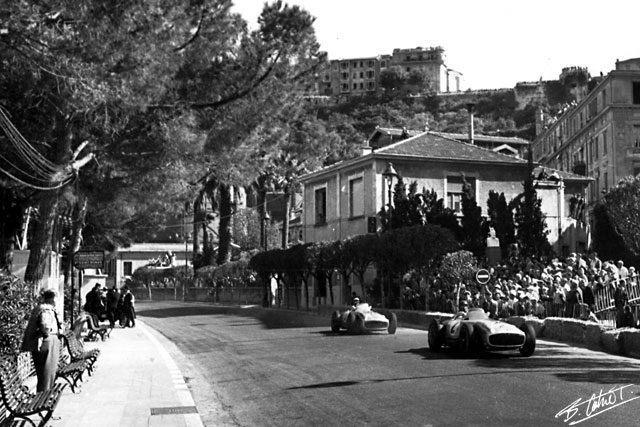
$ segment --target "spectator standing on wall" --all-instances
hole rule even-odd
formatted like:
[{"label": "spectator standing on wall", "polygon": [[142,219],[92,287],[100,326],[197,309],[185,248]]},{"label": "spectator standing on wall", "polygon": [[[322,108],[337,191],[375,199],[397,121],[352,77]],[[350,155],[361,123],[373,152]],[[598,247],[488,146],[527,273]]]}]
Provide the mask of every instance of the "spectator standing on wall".
[{"label": "spectator standing on wall", "polygon": [[628,303],[628,296],[625,285],[626,285],[625,280],[620,280],[616,289],[614,293],[614,304],[616,311],[616,326],[618,329],[622,325],[624,318],[624,308]]},{"label": "spectator standing on wall", "polygon": [[37,392],[46,391],[54,385],[60,352],[60,344],[59,337],[62,333],[62,326],[57,314],[55,307],[56,292],[52,289],[48,289],[43,292],[42,297],[42,303],[38,304],[32,311],[25,331],[21,348],[22,350],[31,352],[37,377]]}]

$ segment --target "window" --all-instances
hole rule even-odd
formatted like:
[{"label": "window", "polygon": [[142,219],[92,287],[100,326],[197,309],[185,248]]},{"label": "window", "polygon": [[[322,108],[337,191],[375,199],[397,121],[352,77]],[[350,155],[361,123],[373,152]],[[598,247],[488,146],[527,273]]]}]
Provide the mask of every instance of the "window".
[{"label": "window", "polygon": [[375,67],[375,62],[373,60],[369,60],[368,63],[368,67],[372,68]]},{"label": "window", "polygon": [[367,75],[366,73],[367,78],[374,78],[375,76],[375,75],[374,71],[371,70],[367,71]]},{"label": "window", "polygon": [[640,125],[633,125],[632,133],[632,142],[634,147],[636,148],[640,148]]},{"label": "window", "polygon": [[315,191],[315,224],[326,224],[326,188],[320,188]]},{"label": "window", "polygon": [[123,275],[126,276],[131,276],[132,274],[132,262],[130,261],[127,261],[123,262]]},{"label": "window", "polygon": [[375,82],[371,81],[367,83],[368,89],[371,90],[375,90],[376,86],[375,87]]},{"label": "window", "polygon": [[640,104],[640,82],[633,82],[633,104]]},{"label": "window", "polygon": [[364,62],[362,61],[361,60],[359,64],[361,68],[364,67]]},{"label": "window", "polygon": [[381,68],[386,68],[386,61],[382,61],[381,64]]},{"label": "window", "polygon": [[348,92],[349,88],[348,84],[347,83],[343,83],[341,86],[341,90],[344,92]]},{"label": "window", "polygon": [[361,177],[349,180],[349,213],[350,217],[364,216],[364,195],[363,178]]},{"label": "window", "polygon": [[607,191],[608,191],[608,172],[605,172],[604,174],[604,178],[603,182],[604,190]]},{"label": "window", "polygon": [[606,104],[606,89],[603,89],[602,94],[602,103],[601,105],[603,110],[605,108]]},{"label": "window", "polygon": [[[456,213],[460,213],[462,208],[462,200],[463,188],[464,182],[462,176],[451,176],[447,178],[447,207],[455,211]],[[475,179],[467,177],[466,180],[469,185],[471,185],[471,190],[472,194],[475,194]]]},{"label": "window", "polygon": [[357,83],[353,83],[353,89],[356,90],[357,88]]},{"label": "window", "polygon": [[607,146],[608,141],[607,140],[607,130],[605,129],[602,134],[603,140],[603,155],[606,155],[608,147]]},{"label": "window", "polygon": [[364,73],[362,72],[360,72],[360,78],[364,78]]},{"label": "window", "polygon": [[349,77],[349,73],[347,72],[343,72],[341,75],[343,80],[347,80]]}]

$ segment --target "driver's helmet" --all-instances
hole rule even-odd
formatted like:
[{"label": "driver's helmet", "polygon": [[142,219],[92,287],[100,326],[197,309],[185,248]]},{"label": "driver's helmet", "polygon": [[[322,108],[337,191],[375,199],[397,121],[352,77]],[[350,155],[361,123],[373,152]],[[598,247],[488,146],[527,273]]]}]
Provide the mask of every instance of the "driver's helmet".
[{"label": "driver's helmet", "polygon": [[360,301],[359,297],[354,297],[352,301],[352,305],[357,306],[359,303],[360,305]]}]

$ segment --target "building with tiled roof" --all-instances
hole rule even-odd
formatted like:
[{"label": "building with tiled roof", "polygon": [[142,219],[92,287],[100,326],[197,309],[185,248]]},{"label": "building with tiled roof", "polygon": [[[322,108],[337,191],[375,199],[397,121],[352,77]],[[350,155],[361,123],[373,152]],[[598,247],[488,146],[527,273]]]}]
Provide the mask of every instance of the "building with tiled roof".
[{"label": "building with tiled roof", "polygon": [[[379,225],[378,214],[389,202],[395,179],[390,184],[382,174],[390,163],[407,185],[417,181],[418,190],[435,190],[439,198],[444,199],[445,205],[459,213],[461,208],[463,177],[472,187],[478,204],[486,216],[489,191],[504,193],[508,202],[523,192],[523,183],[528,173],[528,164],[526,160],[435,133],[427,131],[378,148],[365,145],[361,156],[304,175],[301,179],[303,186],[303,205],[302,220],[303,240],[307,242],[337,240],[376,230]],[[556,245],[558,253],[583,250],[588,246],[588,233],[570,233],[571,240],[565,240],[567,226],[580,227],[578,220],[568,219],[569,199],[584,190],[589,181],[572,174],[565,177],[571,186],[571,193],[565,197],[565,183],[563,179],[543,179],[538,182],[538,196],[544,199],[543,210],[547,216],[550,243]]]}]

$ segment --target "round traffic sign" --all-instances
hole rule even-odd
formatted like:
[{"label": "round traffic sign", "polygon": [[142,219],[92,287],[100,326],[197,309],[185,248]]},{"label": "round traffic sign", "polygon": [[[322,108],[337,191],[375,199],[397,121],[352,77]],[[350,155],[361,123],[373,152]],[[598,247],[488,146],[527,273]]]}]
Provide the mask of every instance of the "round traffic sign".
[{"label": "round traffic sign", "polygon": [[479,269],[476,273],[476,279],[479,284],[483,285],[487,283],[489,283],[488,282],[490,278],[490,274],[488,270],[484,269]]}]

